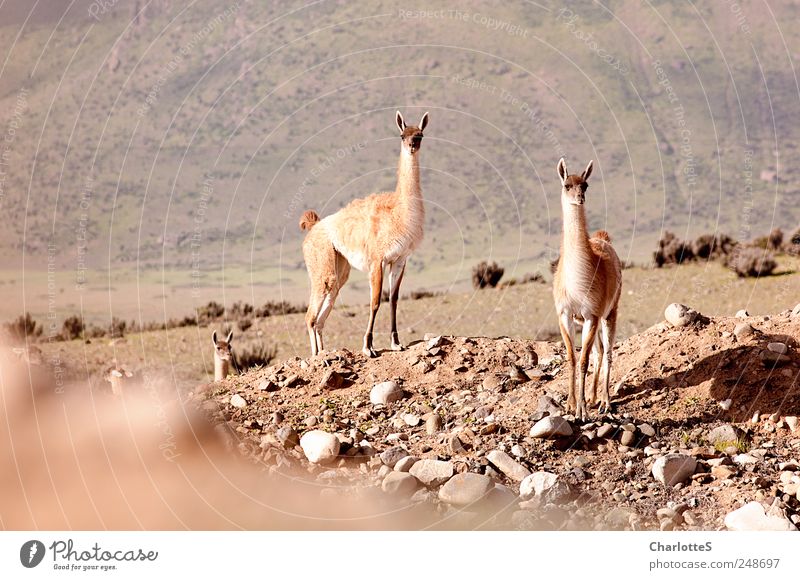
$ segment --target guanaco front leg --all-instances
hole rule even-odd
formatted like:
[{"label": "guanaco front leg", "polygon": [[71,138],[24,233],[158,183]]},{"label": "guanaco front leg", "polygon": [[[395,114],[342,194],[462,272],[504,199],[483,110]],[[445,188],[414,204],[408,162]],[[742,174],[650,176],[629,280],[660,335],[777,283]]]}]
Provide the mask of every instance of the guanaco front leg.
[{"label": "guanaco front leg", "polygon": [[399,296],[400,286],[404,274],[405,264],[405,260],[393,262],[390,266],[389,280],[390,302],[391,341],[391,349],[397,351],[405,349],[400,341],[397,328],[396,313]]},{"label": "guanaco front leg", "polygon": [[375,319],[380,305],[383,277],[383,266],[382,262],[373,263],[370,269],[370,288],[371,292],[370,313],[367,329],[364,338],[364,343],[362,351],[365,355],[371,358],[377,356],[376,352],[373,348],[373,331]]},{"label": "guanaco front leg", "polygon": [[597,317],[585,317],[582,332],[582,346],[578,370],[577,385],[576,417],[581,420],[585,420],[587,416],[585,393],[585,385],[590,356],[598,328],[598,321]]},{"label": "guanaco front leg", "polygon": [[572,316],[567,313],[562,313],[559,317],[559,325],[566,352],[567,362],[569,366],[569,374],[570,382],[567,403],[567,412],[574,412],[576,408],[575,377],[574,329],[574,322]]}]

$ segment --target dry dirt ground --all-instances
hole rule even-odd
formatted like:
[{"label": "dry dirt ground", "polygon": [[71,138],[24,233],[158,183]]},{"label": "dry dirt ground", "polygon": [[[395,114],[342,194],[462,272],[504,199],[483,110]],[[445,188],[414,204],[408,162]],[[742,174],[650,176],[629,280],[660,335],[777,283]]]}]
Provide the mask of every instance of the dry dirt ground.
[{"label": "dry dirt ground", "polygon": [[[614,350],[612,412],[581,424],[563,410],[568,379],[561,343],[502,338],[427,336],[401,352],[384,351],[375,360],[347,350],[333,350],[311,359],[292,358],[273,366],[197,387],[189,396],[190,403],[200,408],[241,453],[272,473],[326,482],[322,493],[335,497],[368,492],[399,503],[397,509],[436,513],[443,527],[529,528],[722,529],[725,514],[754,499],[774,507],[796,524],[800,522],[796,475],[800,445],[796,416],[800,413],[799,364],[800,311],[785,311],[771,316],[699,318],[683,328],[662,322],[619,343]],[[436,459],[448,463],[456,474],[470,472],[491,477],[493,500],[460,504],[438,487],[446,478],[423,485],[417,482],[402,493],[384,482],[395,460],[405,454],[418,459]],[[336,434],[340,443],[339,455],[325,464],[309,463],[297,441],[306,431],[321,430]],[[654,462],[672,452],[696,459],[696,467],[678,485],[663,485],[650,473]],[[528,500],[519,497],[520,479],[529,472],[547,472],[557,475],[561,492],[535,494]],[[570,436],[531,437],[531,427],[544,417],[562,415],[570,423]],[[402,388],[402,399],[383,405],[370,402],[372,386],[390,380]],[[734,435],[720,440],[711,430],[732,424]],[[501,467],[491,452],[505,451],[514,465]]]}]

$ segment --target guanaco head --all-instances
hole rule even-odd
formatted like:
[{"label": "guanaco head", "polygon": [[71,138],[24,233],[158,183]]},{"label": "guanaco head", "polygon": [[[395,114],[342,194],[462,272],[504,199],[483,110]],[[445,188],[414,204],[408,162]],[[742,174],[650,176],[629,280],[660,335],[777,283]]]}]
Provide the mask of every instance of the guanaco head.
[{"label": "guanaco head", "polygon": [[585,193],[588,187],[587,181],[592,171],[593,165],[593,161],[589,162],[586,168],[581,175],[568,174],[565,161],[562,157],[558,163],[557,169],[562,185],[562,199],[574,205],[582,205],[585,201]]},{"label": "guanaco head", "polygon": [[428,111],[423,115],[421,120],[419,126],[407,126],[401,114],[398,110],[396,116],[396,122],[400,132],[403,150],[413,155],[420,149],[421,143],[423,136],[423,132],[428,123]]},{"label": "guanaco head", "polygon": [[217,333],[215,330],[212,335],[212,342],[214,346],[216,355],[220,360],[227,361],[231,360],[232,353],[231,346],[233,335],[232,329],[225,340],[223,341],[217,339]]}]

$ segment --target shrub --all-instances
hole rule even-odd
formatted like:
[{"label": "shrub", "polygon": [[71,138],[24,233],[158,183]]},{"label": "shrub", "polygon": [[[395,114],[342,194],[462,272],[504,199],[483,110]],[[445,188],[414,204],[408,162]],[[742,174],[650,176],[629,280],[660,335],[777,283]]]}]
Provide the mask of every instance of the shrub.
[{"label": "shrub", "polygon": [[417,300],[421,299],[434,297],[438,295],[438,293],[432,291],[422,290],[415,290],[410,293],[409,296],[411,300]]},{"label": "shrub", "polygon": [[774,228],[770,233],[768,237],[768,248],[771,250],[776,251],[780,250],[783,244],[784,234],[780,228]]},{"label": "shrub", "polygon": [[127,328],[127,322],[116,317],[112,317],[112,320],[110,324],[108,333],[111,338],[123,338]]},{"label": "shrub", "polygon": [[255,309],[254,313],[256,317],[262,318],[266,317],[304,312],[307,310],[307,306],[303,305],[293,305],[285,301],[267,301],[262,307]]},{"label": "shrub", "polygon": [[205,325],[222,317],[225,312],[225,307],[215,301],[210,301],[208,304],[197,309],[197,319],[200,324]]},{"label": "shrub", "polygon": [[228,313],[231,318],[245,317],[253,314],[254,310],[253,305],[239,301],[237,301],[228,309]]},{"label": "shrub", "polygon": [[728,256],[725,263],[727,267],[736,272],[739,277],[757,277],[770,275],[777,266],[777,264],[769,251],[752,246],[741,246]]},{"label": "shrub", "polygon": [[524,275],[521,281],[521,284],[537,283],[542,284],[546,283],[544,276],[538,272],[533,273],[529,273]]},{"label": "shrub", "polygon": [[104,328],[94,325],[90,325],[85,332],[85,338],[100,338],[106,336],[107,332]]},{"label": "shrub", "polygon": [[736,241],[726,235],[722,234],[717,235],[711,234],[705,234],[698,237],[694,242],[692,248],[693,252],[697,258],[704,259],[715,259],[723,257],[731,253],[736,245]]},{"label": "shrub", "polygon": [[240,351],[236,351],[236,358],[240,371],[244,372],[249,368],[261,366],[266,366],[276,357],[277,351],[275,346],[269,347],[264,341],[260,341],[244,348]]},{"label": "shrub", "polygon": [[795,255],[800,254],[800,228],[799,228],[793,232],[789,239],[784,245],[784,251],[790,254]]},{"label": "shrub", "polygon": [[504,269],[495,262],[489,263],[482,261],[473,268],[472,273],[472,283],[474,288],[496,287],[503,275]]},{"label": "shrub", "polygon": [[85,329],[85,325],[83,321],[79,316],[74,315],[65,319],[62,325],[61,337],[62,336],[64,340],[71,340],[81,338]]},{"label": "shrub", "polygon": [[684,262],[694,260],[695,254],[690,244],[679,239],[673,233],[666,231],[659,241],[659,246],[654,255],[654,261],[657,267],[661,267],[666,264],[680,264]]},{"label": "shrub", "polygon": [[238,319],[238,325],[239,329],[243,332],[245,332],[252,326],[253,322],[252,318],[246,317]]},{"label": "shrub", "polygon": [[43,331],[43,327],[33,320],[30,314],[26,312],[25,314],[10,322],[4,323],[5,330],[11,340],[17,342],[23,342],[27,339],[34,340],[42,335]]}]

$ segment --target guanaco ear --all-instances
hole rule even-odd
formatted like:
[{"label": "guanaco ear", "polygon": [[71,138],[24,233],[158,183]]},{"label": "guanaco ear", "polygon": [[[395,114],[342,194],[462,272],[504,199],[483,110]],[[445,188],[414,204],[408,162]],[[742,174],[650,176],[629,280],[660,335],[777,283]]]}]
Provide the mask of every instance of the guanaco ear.
[{"label": "guanaco ear", "polygon": [[557,170],[563,186],[564,183],[568,174],[566,164],[563,156],[559,161],[557,166]]},{"label": "guanaco ear", "polygon": [[217,333],[215,329],[212,334],[212,343],[216,348],[217,342]]},{"label": "guanaco ear", "polygon": [[396,122],[400,132],[402,133],[405,130],[406,126],[401,113],[398,110],[396,113]]},{"label": "guanaco ear", "polygon": [[226,339],[226,342],[230,345],[233,338],[233,330],[231,330],[228,335]]},{"label": "guanaco ear", "polygon": [[421,131],[424,131],[426,126],[427,126],[429,118],[428,112],[426,112],[422,117],[419,127]]},{"label": "guanaco ear", "polygon": [[588,164],[582,175],[582,179],[585,181],[588,179],[592,172],[593,166],[593,160],[591,160]]}]

